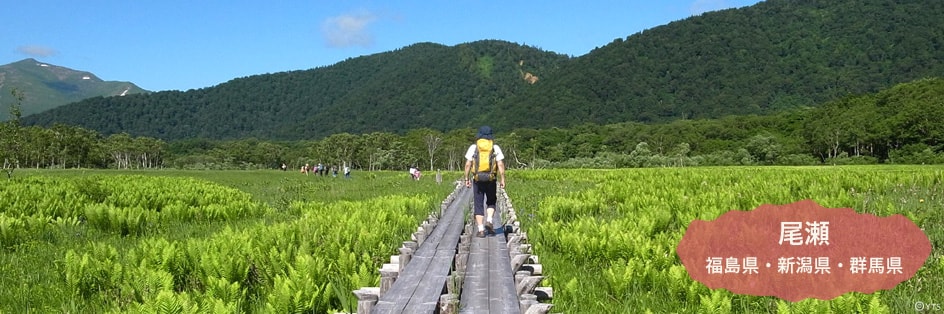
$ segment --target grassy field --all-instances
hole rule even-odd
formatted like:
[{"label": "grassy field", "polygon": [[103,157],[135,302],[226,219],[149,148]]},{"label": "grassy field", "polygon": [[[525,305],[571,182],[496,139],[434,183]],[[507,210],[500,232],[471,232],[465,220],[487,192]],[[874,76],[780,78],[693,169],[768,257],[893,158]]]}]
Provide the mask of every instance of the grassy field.
[{"label": "grassy field", "polygon": [[[350,290],[377,284],[376,270],[429,213],[438,210],[440,201],[453,190],[452,184],[435,184],[433,180],[411,181],[405,172],[354,173],[353,178],[307,176],[294,172],[266,171],[177,171],[33,170],[16,172],[15,180],[0,182],[0,197],[14,200],[0,208],[0,235],[6,235],[0,254],[0,313],[52,312],[91,313],[116,311],[154,312],[157,307],[185,312],[326,312],[353,310],[355,299]],[[153,277],[154,285],[141,287],[139,281]],[[129,212],[145,212],[145,217],[120,215]],[[222,214],[214,216],[204,213],[211,209]],[[308,290],[302,296],[293,295],[300,290]],[[180,203],[201,204],[189,208]],[[253,214],[225,214],[229,211]],[[59,223],[49,216],[60,216]]]},{"label": "grassy field", "polygon": [[[942,167],[918,166],[858,166],[854,167],[777,167],[633,169],[596,171],[547,171],[516,173],[508,189],[514,200],[548,275],[547,283],[555,288],[554,310],[569,313],[628,313],[632,312],[677,313],[898,313],[915,311],[915,307],[944,303],[944,227],[944,172]],[[931,256],[914,277],[892,289],[869,294],[849,293],[828,301],[809,299],[794,303],[771,297],[736,295],[722,289],[712,291],[689,277],[674,250],[692,219],[711,220],[730,210],[751,210],[762,204],[786,204],[809,198],[828,208],[851,208],[860,213],[870,213],[883,217],[899,213],[911,219],[927,234],[932,244]]]},{"label": "grassy field", "polygon": [[[860,166],[852,167],[756,167],[509,171],[507,190],[545,268],[546,283],[555,290],[555,312],[576,313],[843,313],[861,312],[894,313],[915,311],[915,304],[944,304],[944,228],[944,168],[925,166]],[[157,305],[178,305],[183,311],[328,312],[352,309],[351,287],[376,284],[378,267],[409,233],[453,189],[450,184],[436,185],[430,176],[418,182],[409,180],[405,172],[356,172],[351,180],[274,171],[148,171],[34,170],[16,172],[15,182],[34,180],[43,184],[61,186],[34,207],[68,208],[55,198],[70,199],[153,185],[167,194],[195,194],[186,199],[192,202],[206,201],[199,194],[220,194],[220,202],[236,208],[236,214],[176,219],[165,210],[137,220],[122,217],[122,224],[109,224],[105,218],[86,217],[95,207],[82,202],[73,222],[49,223],[24,238],[10,237],[14,244],[0,249],[0,312],[160,312]],[[770,297],[735,295],[723,290],[711,290],[689,278],[674,251],[689,222],[696,219],[711,220],[730,210],[750,210],[762,204],[783,204],[809,198],[826,207],[846,207],[880,216],[902,214],[914,221],[929,237],[933,247],[931,256],[916,276],[893,289],[870,294],[850,293],[829,301],[809,300],[793,303]],[[159,289],[127,283],[104,287],[82,285],[88,280],[73,275],[90,273],[72,266],[84,253],[96,269],[121,268],[124,276],[171,277],[163,293],[128,292],[138,289]],[[134,257],[154,250],[176,248],[177,256],[190,256],[192,250],[210,250],[209,260],[222,264],[203,266],[182,257],[157,261]],[[254,262],[226,266],[227,252],[243,255]],[[165,202],[179,202],[180,195],[168,201],[151,199],[144,193],[140,201],[167,209]],[[258,276],[246,276],[255,265],[266,265],[271,271]],[[196,192],[178,191],[174,185],[199,187]],[[235,241],[251,243],[234,249],[223,243]],[[317,291],[300,297],[289,296],[297,290]],[[256,246],[280,247],[278,252],[265,252]],[[301,268],[325,268],[300,275]],[[103,197],[103,203],[130,203]],[[377,224],[384,224],[389,233],[378,231]],[[224,268],[234,269],[233,274],[217,273]],[[445,178],[457,178],[459,173],[446,173]],[[319,256],[323,259],[307,260],[304,256]],[[100,284],[121,278],[93,281]],[[317,282],[307,287],[300,282]],[[109,259],[95,256],[113,254]]]}]

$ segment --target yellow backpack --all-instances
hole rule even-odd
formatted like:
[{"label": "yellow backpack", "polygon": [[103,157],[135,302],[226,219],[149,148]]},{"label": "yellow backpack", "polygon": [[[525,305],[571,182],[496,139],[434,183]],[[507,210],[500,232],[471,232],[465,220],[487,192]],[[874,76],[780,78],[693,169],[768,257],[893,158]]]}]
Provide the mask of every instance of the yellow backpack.
[{"label": "yellow backpack", "polygon": [[476,141],[476,150],[473,155],[474,171],[473,179],[476,181],[490,182],[496,180],[497,166],[496,155],[493,149],[494,145],[493,140],[482,138]]}]

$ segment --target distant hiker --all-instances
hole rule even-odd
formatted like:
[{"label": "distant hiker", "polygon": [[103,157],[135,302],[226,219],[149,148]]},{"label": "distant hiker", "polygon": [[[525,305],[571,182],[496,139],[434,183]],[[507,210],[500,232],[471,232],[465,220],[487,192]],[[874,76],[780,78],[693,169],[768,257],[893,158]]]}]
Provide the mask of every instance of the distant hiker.
[{"label": "distant hiker", "polygon": [[337,166],[331,166],[332,175],[333,177],[337,177],[338,175],[338,171]]},{"label": "distant hiker", "polygon": [[281,168],[282,171],[287,171],[287,165],[284,163],[282,163]]},{"label": "distant hiker", "polygon": [[307,175],[309,175],[309,164],[307,163],[301,168],[301,172]]},{"label": "distant hiker", "polygon": [[[488,126],[481,126],[478,131],[475,143],[470,146],[465,155],[466,161],[464,175],[466,187],[473,187],[473,207],[476,223],[478,227],[477,237],[484,237],[486,228],[489,234],[494,234],[493,218],[497,199],[497,187],[505,188],[505,169],[503,161],[504,156],[499,146],[495,144],[492,129]],[[483,225],[483,215],[485,215],[485,222]]]},{"label": "distant hiker", "polygon": [[344,176],[346,179],[350,179],[350,177],[351,171],[349,166],[345,165],[344,168]]},{"label": "distant hiker", "polygon": [[415,166],[411,166],[409,169],[409,173],[412,180],[417,180],[417,174],[416,174],[418,170]]}]

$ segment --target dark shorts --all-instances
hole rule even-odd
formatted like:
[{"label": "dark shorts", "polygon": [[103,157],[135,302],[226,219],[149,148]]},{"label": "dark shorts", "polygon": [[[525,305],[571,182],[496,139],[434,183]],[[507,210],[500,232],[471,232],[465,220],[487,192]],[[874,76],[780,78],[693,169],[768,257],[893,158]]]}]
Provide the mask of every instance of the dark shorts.
[{"label": "dark shorts", "polygon": [[485,215],[485,208],[489,207],[494,209],[497,199],[497,181],[486,182],[474,181],[473,184],[473,210],[475,215]]}]

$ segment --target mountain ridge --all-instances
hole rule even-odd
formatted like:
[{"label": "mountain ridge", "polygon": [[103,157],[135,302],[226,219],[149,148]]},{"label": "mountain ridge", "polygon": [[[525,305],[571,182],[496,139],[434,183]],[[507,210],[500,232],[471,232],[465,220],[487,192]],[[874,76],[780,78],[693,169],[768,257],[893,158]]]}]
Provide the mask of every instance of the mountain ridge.
[{"label": "mountain ridge", "polygon": [[[177,93],[158,93],[137,97],[89,99],[26,118],[27,123],[42,125],[67,122],[109,134],[124,132],[169,140],[189,138],[229,139],[251,137],[291,140],[321,138],[334,133],[404,132],[411,129],[430,128],[445,131],[488,123],[501,129],[566,127],[587,123],[652,122],[723,117],[738,114],[770,114],[793,108],[813,107],[832,99],[876,91],[896,84],[944,74],[944,28],[936,27],[939,16],[944,16],[944,2],[927,3],[913,0],[844,0],[831,2],[770,0],[747,7],[710,12],[673,22],[621,38],[576,58],[504,41],[486,40],[452,46],[423,42],[386,52],[349,59],[327,67],[244,77],[209,88]],[[535,82],[523,80],[524,72],[540,78]]]},{"label": "mountain ridge", "polygon": [[66,67],[39,61],[33,58],[28,58],[0,66],[0,99],[2,99],[3,109],[0,113],[0,120],[9,119],[9,112],[5,109],[13,102],[11,92],[14,87],[22,94],[21,112],[24,116],[37,113],[95,96],[119,96],[138,93],[146,93],[147,91],[130,82],[116,81],[106,81],[89,71],[76,70]]}]

